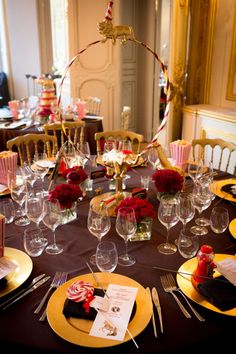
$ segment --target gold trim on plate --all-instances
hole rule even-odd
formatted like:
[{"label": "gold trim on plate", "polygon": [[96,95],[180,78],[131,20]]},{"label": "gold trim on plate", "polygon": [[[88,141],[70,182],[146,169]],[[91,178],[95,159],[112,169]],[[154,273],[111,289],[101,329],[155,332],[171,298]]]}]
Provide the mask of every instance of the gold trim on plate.
[{"label": "gold trim on plate", "polygon": [[[66,341],[85,347],[107,347],[119,345],[131,339],[127,331],[123,342],[96,337],[88,335],[93,321],[69,317],[71,318],[66,318],[62,313],[65,300],[66,300],[66,289],[75,281],[82,280],[90,282],[95,286],[97,286],[94,281],[93,275],[89,273],[74,278],[68,281],[57,289],[53,294],[49,300],[47,308],[47,316],[48,322],[54,332]],[[123,275],[112,273],[95,273],[103,287],[106,289],[109,283],[127,286],[136,287],[138,288],[136,299],[136,311],[134,316],[130,322],[128,328],[134,338],[136,336],[144,330],[150,321],[152,314],[152,303],[148,294],[143,286],[134,280]]]}]

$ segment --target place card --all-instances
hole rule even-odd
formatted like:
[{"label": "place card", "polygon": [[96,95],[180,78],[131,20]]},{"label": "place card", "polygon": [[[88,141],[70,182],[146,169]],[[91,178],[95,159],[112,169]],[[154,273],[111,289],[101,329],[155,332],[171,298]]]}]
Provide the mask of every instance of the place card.
[{"label": "place card", "polygon": [[4,278],[5,276],[17,268],[17,267],[16,263],[11,260],[7,257],[1,257],[0,260],[0,279]]},{"label": "place card", "polygon": [[217,263],[217,270],[227,279],[234,285],[236,286],[236,261],[231,258],[226,258],[218,262]]},{"label": "place card", "polygon": [[108,296],[109,302],[109,306],[107,311],[98,310],[98,313],[94,321],[93,325],[89,334],[93,336],[114,340],[123,341],[125,336],[125,335],[132,311],[135,301],[138,290],[138,288],[113,284],[109,284],[106,293]]}]

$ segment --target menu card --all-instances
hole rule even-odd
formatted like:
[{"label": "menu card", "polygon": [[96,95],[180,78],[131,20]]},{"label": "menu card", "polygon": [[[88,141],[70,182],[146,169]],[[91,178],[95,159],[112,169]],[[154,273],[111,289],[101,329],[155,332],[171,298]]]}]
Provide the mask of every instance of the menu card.
[{"label": "menu card", "polygon": [[109,284],[106,292],[108,299],[108,308],[106,312],[101,309],[99,309],[90,332],[89,335],[109,339],[123,341],[135,301],[138,290],[138,288],[113,284]]}]

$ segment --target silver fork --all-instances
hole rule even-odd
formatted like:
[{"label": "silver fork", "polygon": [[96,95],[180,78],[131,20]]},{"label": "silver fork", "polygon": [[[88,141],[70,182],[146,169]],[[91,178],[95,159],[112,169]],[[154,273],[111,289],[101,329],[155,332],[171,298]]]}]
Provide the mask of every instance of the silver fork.
[{"label": "silver fork", "polygon": [[59,285],[59,283],[63,273],[59,272],[56,272],[49,288],[41,300],[39,304],[35,310],[34,313],[37,314],[40,312],[44,305],[50,292],[53,288],[57,288]]},{"label": "silver fork", "polygon": [[175,280],[172,274],[170,273],[169,272],[166,276],[168,280],[171,287],[172,287],[172,291],[176,291],[180,293],[183,296],[190,308],[193,312],[195,316],[196,316],[198,320],[202,321],[202,322],[206,320],[192,307],[192,306],[185,295],[177,285]]},{"label": "silver fork", "polygon": [[191,318],[191,315],[189,313],[182,304],[178,298],[173,291],[173,287],[171,286],[170,285],[168,280],[166,276],[164,275],[162,276],[160,276],[161,283],[163,288],[165,292],[171,293],[175,300],[179,306],[184,315],[188,318]]},{"label": "silver fork", "polygon": [[[61,276],[58,282],[57,288],[58,287],[64,283],[66,282],[68,274],[66,272],[62,272],[64,273],[61,273]],[[43,313],[39,319],[39,321],[44,321],[46,318],[46,310],[48,309],[45,309]]]}]

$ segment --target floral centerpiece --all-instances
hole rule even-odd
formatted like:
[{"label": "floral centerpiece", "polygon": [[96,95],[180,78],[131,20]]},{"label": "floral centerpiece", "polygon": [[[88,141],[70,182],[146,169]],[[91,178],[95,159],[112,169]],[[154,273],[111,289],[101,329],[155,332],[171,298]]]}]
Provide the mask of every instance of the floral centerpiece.
[{"label": "floral centerpiece", "polygon": [[152,222],[154,218],[155,218],[157,213],[154,207],[148,200],[139,198],[137,197],[129,197],[122,200],[115,209],[115,213],[117,216],[118,210],[122,207],[129,207],[134,209],[137,223],[137,230],[135,234],[131,239],[131,241],[135,241],[150,240],[151,236]]},{"label": "floral centerpiece", "polygon": [[160,199],[162,195],[167,194],[175,194],[180,191],[181,191],[183,187],[184,179],[182,175],[178,172],[176,170],[166,169],[160,169],[152,175],[152,179],[154,182],[158,193],[157,194],[158,199]]},{"label": "floral centerpiece", "polygon": [[52,202],[55,198],[59,203],[61,208],[64,212],[62,224],[64,224],[77,218],[77,212],[76,210],[77,206],[77,201],[81,196],[82,198],[82,192],[79,186],[75,184],[61,183],[63,184],[56,185],[49,193],[48,199]]}]

